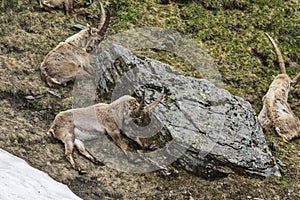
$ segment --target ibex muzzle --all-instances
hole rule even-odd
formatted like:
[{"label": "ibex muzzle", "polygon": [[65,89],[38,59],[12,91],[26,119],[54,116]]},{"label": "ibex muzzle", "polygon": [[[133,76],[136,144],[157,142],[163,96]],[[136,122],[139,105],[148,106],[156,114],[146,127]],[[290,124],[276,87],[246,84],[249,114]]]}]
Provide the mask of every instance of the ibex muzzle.
[{"label": "ibex muzzle", "polygon": [[[142,147],[146,147],[145,143],[141,141],[139,136],[134,133],[128,132],[124,125],[123,120],[129,121],[132,116],[139,117],[138,114],[150,112],[164,97],[164,91],[162,91],[159,97],[149,105],[145,107],[141,106],[139,102],[133,97],[127,95],[123,96],[109,104],[101,103],[84,108],[72,109],[61,112],[57,115],[52,123],[50,128],[47,133],[48,136],[57,138],[63,142],[65,146],[65,154],[72,167],[82,173],[86,172],[82,168],[76,161],[73,156],[74,146],[78,148],[79,152],[95,163],[99,162],[90,152],[85,149],[84,145],[80,140],[75,138],[75,130],[82,130],[86,132],[93,131],[108,134],[122,151],[127,155],[127,144],[122,139],[121,132],[129,138],[135,141]],[[91,120],[88,119],[92,112],[96,113],[98,124],[91,124]]]}]

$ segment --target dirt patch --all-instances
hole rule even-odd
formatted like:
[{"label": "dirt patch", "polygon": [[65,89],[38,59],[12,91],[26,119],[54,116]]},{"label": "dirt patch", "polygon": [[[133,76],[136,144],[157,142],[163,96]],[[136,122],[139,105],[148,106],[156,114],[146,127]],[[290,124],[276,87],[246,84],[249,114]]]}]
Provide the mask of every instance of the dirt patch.
[{"label": "dirt patch", "polygon": [[[242,177],[233,175],[219,180],[209,181],[199,178],[185,172],[165,177],[158,172],[146,174],[130,174],[117,171],[106,166],[96,166],[77,154],[78,160],[88,171],[87,175],[81,176],[71,168],[64,156],[64,149],[61,143],[52,143],[46,139],[45,134],[51,122],[59,111],[71,108],[72,103],[72,84],[64,88],[48,88],[40,79],[39,66],[46,54],[60,42],[77,31],[71,28],[76,23],[89,24],[96,26],[97,20],[81,18],[77,22],[73,16],[65,16],[62,10],[58,9],[53,13],[46,12],[40,9],[35,1],[24,0],[20,1],[2,1],[0,23],[5,26],[0,27],[0,116],[0,147],[24,159],[33,166],[47,173],[56,180],[66,184],[78,195],[84,199],[187,199],[191,196],[195,199],[252,199],[256,198],[269,199],[300,199],[299,191],[300,140],[296,140],[287,145],[281,142],[277,136],[267,136],[268,142],[274,146],[273,153],[281,164],[282,178],[271,177],[263,180]],[[120,10],[114,12],[113,22],[110,33],[128,29],[133,26],[152,25],[162,26],[166,23],[176,27],[172,20],[177,20],[178,29],[182,29],[184,23],[196,27],[188,13],[196,11],[188,6],[183,8],[174,4],[162,6],[153,0],[140,3],[134,11],[135,2],[131,1],[103,1]],[[229,71],[230,67],[220,69],[227,80],[232,80],[233,85],[226,85],[233,88],[235,84],[247,82],[238,71]],[[217,55],[220,49],[214,47],[220,44],[223,49],[229,48],[217,40],[205,39],[197,36],[196,30],[189,29],[191,37],[195,35],[198,41],[204,39],[213,55]],[[219,64],[228,63],[229,57],[238,55],[221,54],[217,59]],[[96,2],[89,9],[96,17],[100,11]],[[146,16],[143,12],[152,12],[156,10],[158,16],[162,16],[161,20],[150,14]],[[204,11],[213,13],[218,11],[199,6]],[[244,96],[247,92],[247,88],[237,88],[238,92],[243,91]],[[249,76],[249,82],[253,83],[253,76]],[[53,95],[53,92],[60,94],[60,97]],[[205,17],[199,13],[199,18]],[[267,67],[262,69],[268,71]],[[231,64],[232,69],[236,68]],[[246,97],[251,99],[251,95]]]}]

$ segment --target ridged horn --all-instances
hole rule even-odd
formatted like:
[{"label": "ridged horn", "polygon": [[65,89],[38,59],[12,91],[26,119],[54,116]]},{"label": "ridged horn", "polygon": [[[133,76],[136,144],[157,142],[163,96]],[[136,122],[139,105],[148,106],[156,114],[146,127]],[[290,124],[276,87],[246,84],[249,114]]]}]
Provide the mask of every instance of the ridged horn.
[{"label": "ridged horn", "polygon": [[300,73],[298,73],[296,77],[292,80],[291,86],[293,87],[297,85],[298,82],[300,82]]},{"label": "ridged horn", "polygon": [[100,0],[98,0],[99,6],[100,4],[101,16],[100,21],[98,25],[98,30],[100,31],[102,28],[105,22],[106,18],[106,13],[102,3]]},{"label": "ridged horn", "polygon": [[282,73],[285,74],[286,74],[286,71],[284,61],[281,53],[279,48],[273,39],[269,34],[265,32],[265,34],[268,38],[272,44],[275,50],[275,52],[277,56],[279,64],[279,68],[280,67]]},{"label": "ridged horn", "polygon": [[100,21],[98,25],[99,34],[102,35],[104,35],[108,28],[110,21],[110,14],[109,10],[105,10],[104,6],[103,5],[100,0],[98,0],[98,2],[100,6],[101,12],[101,16]]},{"label": "ridged horn", "polygon": [[163,90],[161,92],[159,97],[153,102],[144,108],[143,111],[144,113],[148,113],[149,112],[158,105],[163,98],[165,94],[164,87]]}]

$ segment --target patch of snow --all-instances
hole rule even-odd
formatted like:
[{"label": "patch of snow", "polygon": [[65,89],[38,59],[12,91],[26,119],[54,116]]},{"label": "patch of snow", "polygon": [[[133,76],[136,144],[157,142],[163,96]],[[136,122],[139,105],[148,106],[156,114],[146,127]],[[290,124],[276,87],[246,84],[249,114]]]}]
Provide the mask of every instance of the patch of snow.
[{"label": "patch of snow", "polygon": [[0,150],[0,199],[3,200],[32,200],[36,199],[43,200],[77,200],[82,199],[77,196],[65,185],[56,181],[50,177],[45,173],[32,167],[23,160],[1,149]]}]

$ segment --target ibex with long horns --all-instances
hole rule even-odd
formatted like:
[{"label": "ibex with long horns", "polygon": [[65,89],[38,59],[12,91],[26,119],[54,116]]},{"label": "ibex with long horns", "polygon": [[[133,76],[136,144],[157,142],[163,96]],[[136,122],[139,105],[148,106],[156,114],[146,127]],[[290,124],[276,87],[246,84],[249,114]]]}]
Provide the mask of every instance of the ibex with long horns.
[{"label": "ibex with long horns", "polygon": [[286,73],[284,62],[280,51],[274,40],[266,33],[267,36],[273,45],[278,58],[280,68],[282,73],[276,76],[271,84],[267,93],[263,98],[263,107],[261,111],[258,116],[258,118],[264,130],[269,130],[274,131],[286,142],[300,135],[300,122],[298,118],[294,114],[290,106],[287,101],[288,99],[288,95],[292,87],[296,85],[300,80],[300,73],[292,80]]},{"label": "ibex with long horns", "polygon": [[[57,115],[52,123],[50,128],[47,133],[47,136],[56,138],[62,141],[65,146],[65,153],[66,157],[73,167],[81,173],[85,173],[81,166],[73,158],[74,145],[77,147],[80,153],[95,163],[99,161],[89,152],[85,148],[83,144],[80,140],[75,138],[75,131],[83,130],[87,132],[94,132],[107,133],[128,157],[127,151],[127,144],[121,139],[121,132],[129,138],[135,141],[142,147],[146,147],[145,143],[141,141],[139,135],[128,131],[124,122],[134,118],[137,118],[151,111],[164,97],[164,89],[157,99],[147,106],[144,106],[144,103],[140,103],[133,97],[127,95],[123,96],[109,104],[101,103],[84,108],[72,109],[61,112]],[[95,115],[97,119],[97,123],[93,123],[91,118]]]},{"label": "ibex with long horns", "polygon": [[94,28],[88,27],[82,30],[76,34],[66,39],[65,42],[61,42],[52,50],[47,54],[42,63],[40,67],[42,79],[47,83],[50,87],[54,85],[64,85],[68,82],[73,80],[77,77],[81,78],[93,77],[94,70],[90,63],[89,55],[86,49],[90,47],[94,48],[98,46],[101,41],[103,40],[104,36],[103,36],[107,29],[109,24],[110,18],[109,12],[106,12],[101,2],[99,1],[100,6],[101,10],[101,18],[99,23],[98,28]]},{"label": "ibex with long horns", "polygon": [[56,7],[62,6],[63,4],[66,14],[67,15],[71,14],[72,10],[73,12],[74,7],[78,7],[80,6],[87,5],[85,6],[92,4],[93,0],[87,0],[86,3],[74,3],[74,0],[38,0],[39,3],[41,8],[44,8],[45,10],[49,10],[49,11]]}]

